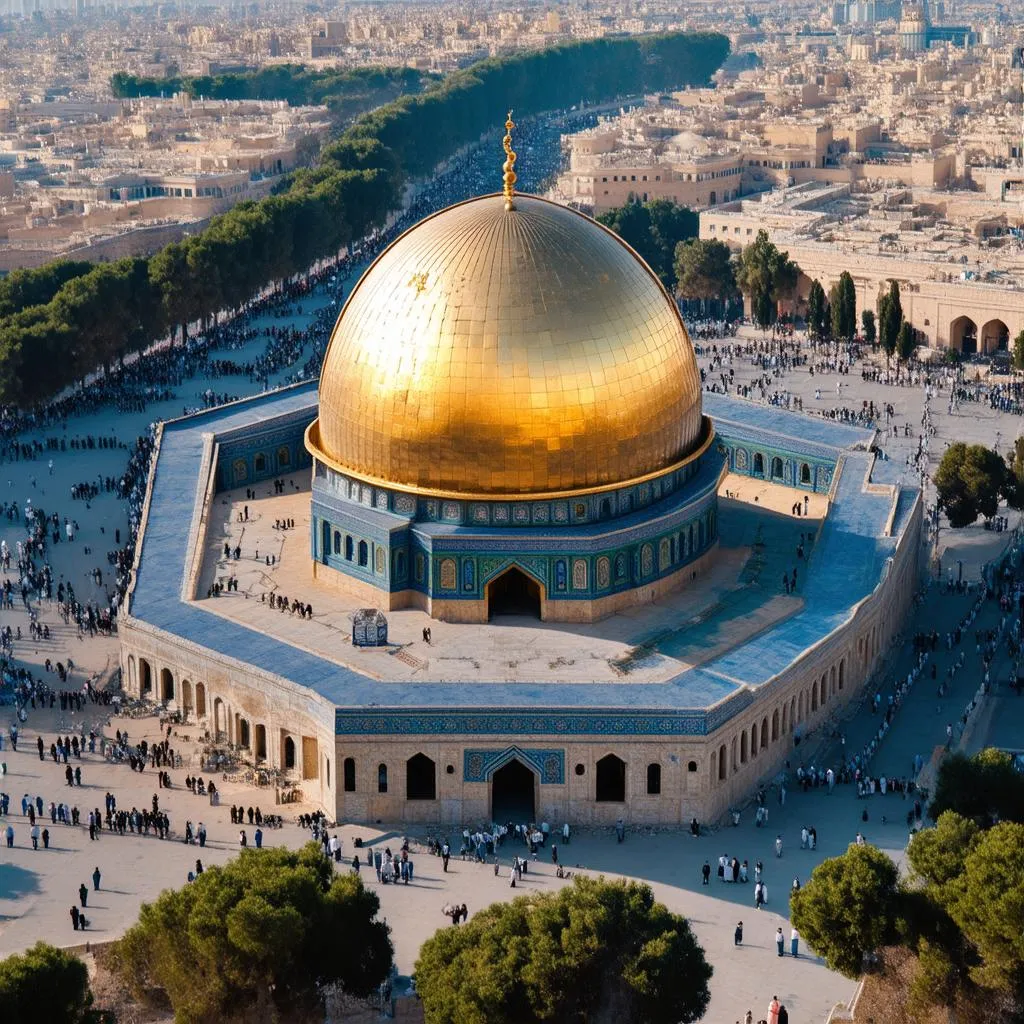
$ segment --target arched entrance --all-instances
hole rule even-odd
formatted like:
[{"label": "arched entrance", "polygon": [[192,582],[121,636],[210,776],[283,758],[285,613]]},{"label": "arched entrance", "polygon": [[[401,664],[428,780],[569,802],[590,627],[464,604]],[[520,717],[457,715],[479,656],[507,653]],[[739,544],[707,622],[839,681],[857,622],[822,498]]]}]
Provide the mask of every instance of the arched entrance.
[{"label": "arched entrance", "polygon": [[331,553],[331,525],[326,520],[322,522],[321,557],[322,564],[328,564],[329,557]]},{"label": "arched entrance", "polygon": [[266,760],[267,754],[266,727],[261,724],[256,724],[254,732],[255,738],[254,755],[257,760]]},{"label": "arched entrance", "polygon": [[163,668],[160,674],[160,700],[173,700],[175,696],[174,680],[171,670]]},{"label": "arched entrance", "polygon": [[195,710],[198,718],[202,718],[206,716],[206,697],[205,684],[200,682],[195,685]]},{"label": "arched entrance", "polygon": [[292,736],[285,736],[283,744],[283,761],[285,769],[295,769],[295,744]]},{"label": "arched entrance", "polygon": [[513,566],[488,583],[486,588],[488,619],[501,615],[529,616],[537,619],[541,619],[542,597],[540,584],[518,568]]},{"label": "arched entrance", "polygon": [[498,822],[529,823],[535,821],[535,805],[536,777],[534,772],[515,757],[510,762],[494,772],[491,782],[491,820]]},{"label": "arched entrance", "polygon": [[950,329],[950,347],[964,354],[976,354],[978,350],[978,335],[976,323],[970,318],[966,316],[961,316],[952,322]]},{"label": "arched entrance", "polygon": [[981,351],[986,354],[1009,349],[1009,330],[1006,324],[997,318],[986,323],[982,329],[981,344]]},{"label": "arched entrance", "polygon": [[189,680],[183,680],[181,685],[182,699],[182,710],[187,714],[193,709],[193,700],[192,685]]},{"label": "arched entrance", "polygon": [[215,698],[213,704],[214,732],[214,741],[219,741],[226,736],[227,723],[225,709],[223,702],[220,698]]},{"label": "arched entrance", "polygon": [[148,661],[143,658],[139,658],[140,696],[146,696],[152,693],[153,686],[152,677],[152,670]]}]

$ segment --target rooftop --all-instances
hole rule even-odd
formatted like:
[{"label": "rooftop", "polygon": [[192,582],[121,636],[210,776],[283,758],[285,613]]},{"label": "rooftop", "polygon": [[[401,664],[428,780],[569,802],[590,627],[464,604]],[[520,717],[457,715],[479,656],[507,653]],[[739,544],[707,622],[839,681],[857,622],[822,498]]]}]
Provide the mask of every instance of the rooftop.
[{"label": "rooftop", "polygon": [[[439,623],[414,610],[388,613],[390,648],[360,652],[349,645],[350,617],[357,604],[315,585],[309,572],[307,479],[293,473],[286,495],[275,499],[264,484],[251,503],[235,492],[217,494],[205,511],[197,488],[205,486],[204,458],[210,437],[243,430],[266,420],[305,421],[316,412],[315,386],[305,384],[164,425],[129,613],[137,619],[307,688],[351,713],[387,706],[390,718],[419,709],[553,709],[655,713],[664,732],[706,732],[715,715],[727,717],[745,705],[744,692],[763,684],[842,623],[877,585],[898,538],[885,533],[892,510],[902,531],[914,502],[891,487],[865,487],[874,456],[851,448],[869,442],[871,433],[720,396],[709,396],[708,413],[763,439],[829,448],[840,458],[825,519],[793,519],[787,514],[797,492],[746,478],[731,477],[725,486],[741,498],[721,501],[722,554],[716,566],[692,588],[661,602],[584,627],[544,623],[512,617],[483,626]],[[201,554],[199,601],[183,601],[178,585],[192,563],[193,517],[204,512],[209,518],[208,546]],[[820,524],[795,598],[782,593],[781,574],[794,563],[798,534]],[[271,610],[259,597],[276,591],[313,605],[313,621]],[[211,581],[233,572],[239,579],[238,596],[205,597]],[[225,540],[244,549],[240,561],[222,559]],[[295,518],[294,530],[276,530],[275,519]],[[430,623],[434,637],[429,647],[422,642],[421,628]],[[238,523],[238,512],[248,503],[251,523]],[[262,560],[272,552],[280,563],[270,571]],[[824,498],[818,498],[811,516],[826,513]],[[522,732],[551,730],[519,722]],[[726,707],[702,713],[732,696]]]}]

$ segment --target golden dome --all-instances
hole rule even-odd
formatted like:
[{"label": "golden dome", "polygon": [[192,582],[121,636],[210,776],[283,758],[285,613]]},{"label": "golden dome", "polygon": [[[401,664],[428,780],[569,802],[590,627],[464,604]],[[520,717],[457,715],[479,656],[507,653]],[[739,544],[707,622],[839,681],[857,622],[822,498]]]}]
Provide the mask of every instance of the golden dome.
[{"label": "golden dome", "polygon": [[352,291],[335,326],[321,373],[318,420],[309,429],[307,443],[315,457],[339,470],[407,490],[464,494],[526,494],[594,488],[620,483],[666,468],[692,452],[702,431],[700,380],[693,349],[673,300],[641,258],[612,232],[573,210],[536,197],[517,195],[511,212],[500,194],[475,199],[440,211],[403,234],[378,257]]}]

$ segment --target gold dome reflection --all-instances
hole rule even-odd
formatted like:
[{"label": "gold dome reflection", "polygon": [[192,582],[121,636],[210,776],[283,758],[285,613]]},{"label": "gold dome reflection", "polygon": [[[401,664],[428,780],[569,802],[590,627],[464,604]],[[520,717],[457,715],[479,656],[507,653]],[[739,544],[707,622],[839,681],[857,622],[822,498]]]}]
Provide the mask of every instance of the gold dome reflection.
[{"label": "gold dome reflection", "polygon": [[309,432],[313,455],[343,470],[415,490],[485,494],[522,494],[580,489],[622,482],[665,468],[688,454],[699,442],[702,424],[699,375],[692,347],[672,299],[642,260],[612,233],[578,212],[535,197],[517,195],[513,212],[499,193],[445,209],[406,232],[378,257],[353,290],[334,329],[321,374],[319,419]]}]

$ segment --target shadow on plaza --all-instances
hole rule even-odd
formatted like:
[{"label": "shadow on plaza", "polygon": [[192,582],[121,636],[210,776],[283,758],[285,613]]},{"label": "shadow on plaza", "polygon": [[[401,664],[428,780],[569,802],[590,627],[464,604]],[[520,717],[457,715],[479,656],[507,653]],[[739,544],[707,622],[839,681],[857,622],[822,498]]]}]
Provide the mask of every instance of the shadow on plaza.
[{"label": "shadow on plaza", "polygon": [[13,900],[37,893],[41,891],[37,873],[21,866],[3,862],[0,866],[0,900]]}]

